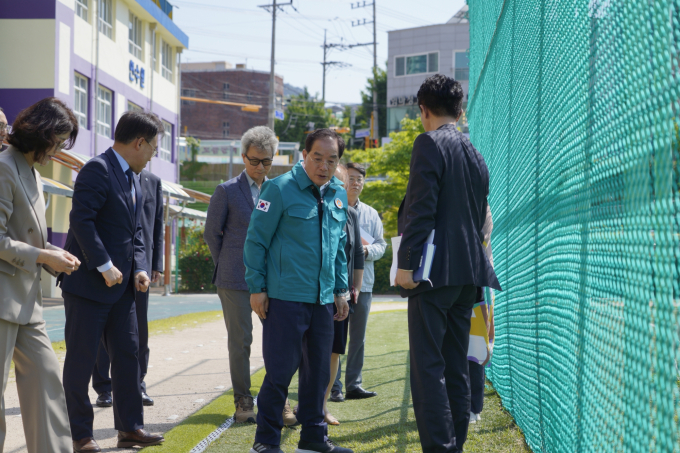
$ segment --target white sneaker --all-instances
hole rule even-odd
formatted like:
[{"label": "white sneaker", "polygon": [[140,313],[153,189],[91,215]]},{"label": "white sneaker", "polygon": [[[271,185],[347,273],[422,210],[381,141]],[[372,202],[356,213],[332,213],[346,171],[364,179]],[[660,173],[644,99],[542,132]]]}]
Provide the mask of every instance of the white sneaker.
[{"label": "white sneaker", "polygon": [[471,412],[470,414],[470,418],[469,423],[471,424],[476,423],[477,419],[475,414]]},{"label": "white sneaker", "polygon": [[481,421],[481,413],[477,414],[472,414],[475,416],[476,420],[477,421]]}]

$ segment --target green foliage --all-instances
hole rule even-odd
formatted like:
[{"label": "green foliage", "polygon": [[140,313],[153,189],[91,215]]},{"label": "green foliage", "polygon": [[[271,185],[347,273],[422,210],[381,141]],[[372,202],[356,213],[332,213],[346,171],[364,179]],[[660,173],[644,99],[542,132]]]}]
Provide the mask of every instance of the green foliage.
[{"label": "green foliage", "polygon": [[180,180],[184,180],[193,181],[201,168],[207,164],[203,162],[197,162],[196,159],[200,149],[200,140],[193,137],[187,137],[187,145],[190,149],[192,158],[191,161],[186,161],[181,163],[180,172]]},{"label": "green foliage", "polygon": [[391,142],[382,147],[352,152],[350,157],[352,161],[369,164],[367,171],[367,177],[383,177],[387,179],[367,182],[361,196],[361,200],[373,207],[382,215],[386,238],[397,235],[397,215],[399,206],[406,191],[410,169],[410,161],[413,147],[413,143],[418,135],[425,132],[419,119],[404,118],[401,123],[402,131],[390,133]]},{"label": "green foliage", "polygon": [[389,275],[392,262],[392,254],[393,254],[390,237],[385,237],[388,244],[382,259],[374,262],[374,270],[375,280],[373,288],[373,294],[395,294],[399,293],[399,288],[390,285]]},{"label": "green foliage", "polygon": [[180,292],[208,292],[212,293],[216,292],[216,287],[211,282],[215,267],[208,247],[203,238],[203,228],[192,228],[187,231],[186,238],[186,244],[180,247],[179,269],[181,278],[180,287]]},{"label": "green foliage", "polygon": [[306,87],[303,93],[291,97],[286,108],[283,121],[276,120],[275,125],[275,132],[281,142],[296,142],[300,143],[300,150],[304,149],[304,144],[307,134],[304,132],[308,131],[308,123],[314,123],[313,129],[335,126],[339,123],[332,114],[331,110],[324,107],[324,102],[310,95]]},{"label": "green foliage", "polygon": [[385,137],[387,129],[387,73],[385,69],[377,68],[374,72],[373,76],[367,80],[366,91],[361,91],[362,101],[361,106],[357,109],[356,122],[358,128],[365,128],[370,127],[371,112],[373,111],[373,96],[374,88],[377,92],[378,116],[378,127],[379,137]]}]

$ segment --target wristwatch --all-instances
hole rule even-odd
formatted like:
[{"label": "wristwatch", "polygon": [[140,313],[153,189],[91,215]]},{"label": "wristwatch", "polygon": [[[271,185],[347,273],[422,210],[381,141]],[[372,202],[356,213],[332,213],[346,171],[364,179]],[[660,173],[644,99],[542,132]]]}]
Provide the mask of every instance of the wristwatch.
[{"label": "wristwatch", "polygon": [[349,290],[346,288],[342,288],[344,289],[338,289],[334,290],[334,295],[340,297],[344,297],[346,300],[349,296]]}]

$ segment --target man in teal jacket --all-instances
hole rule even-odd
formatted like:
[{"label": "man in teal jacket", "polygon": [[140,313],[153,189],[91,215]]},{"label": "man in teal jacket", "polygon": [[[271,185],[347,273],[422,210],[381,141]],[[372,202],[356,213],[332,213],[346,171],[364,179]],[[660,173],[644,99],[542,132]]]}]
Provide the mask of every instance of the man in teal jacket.
[{"label": "man in teal jacket", "polygon": [[[256,437],[251,453],[283,453],[279,448],[283,425],[282,414],[292,376],[300,368],[300,387],[306,390],[299,394],[298,420],[302,426],[297,453],[353,453],[348,449],[337,446],[327,438],[327,426],[324,421],[323,402],[330,375],[330,362],[334,320],[343,321],[348,315],[347,265],[344,250],[346,239],[344,228],[347,217],[347,197],[340,181],[333,176],[344,150],[344,140],[330,129],[319,129],[307,136],[303,153],[304,161],[295,165],[292,171],[263,184],[262,192],[252,215],[244,247],[244,261],[252,308],[263,319],[263,353],[266,375],[259,394]],[[333,302],[338,310],[333,315]]]}]

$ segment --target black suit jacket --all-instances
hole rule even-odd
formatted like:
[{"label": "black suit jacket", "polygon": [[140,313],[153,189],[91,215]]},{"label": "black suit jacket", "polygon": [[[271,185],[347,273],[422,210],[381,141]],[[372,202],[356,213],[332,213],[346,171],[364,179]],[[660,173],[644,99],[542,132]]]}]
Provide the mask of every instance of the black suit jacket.
[{"label": "black suit jacket", "polygon": [[405,297],[443,286],[472,285],[501,289],[495,273],[484,252],[482,229],[485,220],[489,187],[489,173],[483,157],[454,125],[448,124],[436,130],[422,134],[415,140],[411,159],[409,180],[406,193],[398,213],[398,230],[402,237],[398,255],[399,269],[415,270],[419,267],[424,244],[431,231],[435,229],[434,243],[436,248],[430,279],[432,283],[423,282],[413,290],[401,290],[401,294]]},{"label": "black suit jacket", "polygon": [[[110,147],[106,152],[92,159],[82,168],[75,182],[70,219],[70,225],[64,248],[78,258],[83,265],[70,275],[60,274],[60,285],[62,290],[93,301],[112,305],[121,298],[128,285],[134,270],[140,269],[150,273],[147,266],[140,222],[142,201],[142,191],[136,178],[133,178],[138,209],[134,212],[130,186],[114,152]],[[110,260],[123,276],[123,282],[109,288],[97,268]]]},{"label": "black suit jacket", "polygon": [[151,271],[163,272],[164,266],[163,260],[164,252],[163,246],[164,240],[163,196],[161,179],[154,174],[146,170],[142,170],[139,176],[142,193],[142,203],[141,224],[147,264]]}]

